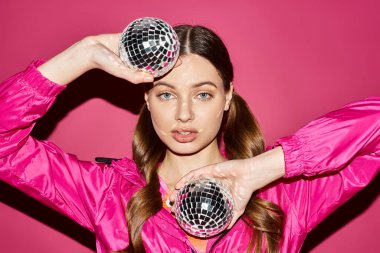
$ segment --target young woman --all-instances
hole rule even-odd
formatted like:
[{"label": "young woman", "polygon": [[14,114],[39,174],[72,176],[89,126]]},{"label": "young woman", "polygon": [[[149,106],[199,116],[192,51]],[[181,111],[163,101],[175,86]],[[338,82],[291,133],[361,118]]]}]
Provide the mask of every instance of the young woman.
[{"label": "young woman", "polygon": [[[179,26],[175,28],[181,43],[180,57],[175,67],[165,76],[155,80],[148,74],[129,70],[117,56],[118,34],[87,37],[48,61],[35,61],[24,71],[6,80],[0,87],[1,116],[0,133],[0,178],[71,218],[96,234],[97,252],[298,252],[308,232],[334,210],[370,182],[380,169],[380,98],[375,97],[349,104],[310,123],[293,135],[279,139],[274,147],[265,150],[262,136],[258,125],[244,101],[233,89],[233,70],[227,50],[221,40],[209,29],[198,26]],[[133,160],[127,158],[116,161],[109,165],[86,161],[79,161],[75,156],[65,153],[51,142],[34,140],[29,134],[34,124],[48,109],[65,86],[85,72],[96,67],[133,83],[146,83],[145,104],[141,111],[133,142]],[[233,220],[228,230],[213,238],[203,239],[191,237],[181,230],[170,211],[170,201],[184,182],[200,175],[205,175],[222,178],[231,188],[236,206]]]}]

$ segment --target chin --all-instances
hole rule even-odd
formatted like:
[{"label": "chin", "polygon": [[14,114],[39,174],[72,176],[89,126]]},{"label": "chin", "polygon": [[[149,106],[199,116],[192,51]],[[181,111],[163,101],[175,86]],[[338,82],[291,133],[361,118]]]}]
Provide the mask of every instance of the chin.
[{"label": "chin", "polygon": [[199,153],[202,149],[191,148],[187,147],[176,147],[174,148],[168,147],[168,150],[174,154],[181,156],[190,156]]},{"label": "chin", "polygon": [[166,146],[173,154],[181,156],[189,156],[194,155],[200,152],[210,146],[210,145],[213,141],[212,139],[210,142],[202,143],[204,144],[195,142],[184,143],[174,142],[176,143],[171,142],[167,143]]}]

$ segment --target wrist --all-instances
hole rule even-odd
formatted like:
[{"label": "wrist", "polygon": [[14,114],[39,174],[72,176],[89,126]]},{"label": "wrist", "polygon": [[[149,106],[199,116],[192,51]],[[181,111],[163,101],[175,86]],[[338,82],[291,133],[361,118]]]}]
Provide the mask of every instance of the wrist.
[{"label": "wrist", "polygon": [[285,175],[285,167],[284,154],[281,146],[265,152],[259,155],[249,159],[249,166],[250,174],[252,178],[252,186],[254,187],[253,192],[281,178]]},{"label": "wrist", "polygon": [[77,43],[76,47],[77,53],[75,56],[78,58],[82,58],[85,59],[85,63],[82,67],[87,70],[86,71],[100,67],[96,59],[96,52],[103,47],[99,46],[99,43],[94,36],[87,36]]},{"label": "wrist", "polygon": [[52,58],[37,68],[41,73],[44,76],[53,82],[57,84],[62,85],[68,84],[87,71],[93,68],[93,64],[91,61],[90,46],[85,40],[81,40],[68,48],[62,52]]}]

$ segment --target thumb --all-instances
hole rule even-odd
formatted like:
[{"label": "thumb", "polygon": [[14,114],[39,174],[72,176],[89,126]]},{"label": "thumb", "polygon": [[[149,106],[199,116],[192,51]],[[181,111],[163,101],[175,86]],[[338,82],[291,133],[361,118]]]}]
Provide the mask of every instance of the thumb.
[{"label": "thumb", "polygon": [[216,165],[209,165],[198,169],[196,169],[190,172],[184,176],[176,183],[175,188],[171,194],[170,197],[170,201],[174,201],[176,196],[178,193],[178,192],[186,183],[195,178],[201,177],[205,177],[209,176],[212,177],[214,176],[215,166]]},{"label": "thumb", "polygon": [[135,84],[140,83],[153,82],[154,78],[151,74],[145,72],[133,70],[127,67],[116,54],[106,47],[98,43],[97,48],[98,46],[97,52],[94,56],[94,60],[96,67],[112,75],[126,80],[130,82]]}]

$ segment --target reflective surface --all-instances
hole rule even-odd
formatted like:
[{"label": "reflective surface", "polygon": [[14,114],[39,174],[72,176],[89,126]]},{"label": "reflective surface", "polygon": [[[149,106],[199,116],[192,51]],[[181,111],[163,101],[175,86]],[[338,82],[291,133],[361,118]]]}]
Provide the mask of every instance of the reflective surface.
[{"label": "reflective surface", "polygon": [[119,46],[119,51],[120,57],[130,68],[150,72],[155,77],[161,76],[168,72],[174,65],[179,56],[179,42],[176,34],[172,27],[161,19],[145,17],[145,18],[138,19],[129,24],[123,32]]},{"label": "reflective surface", "polygon": [[184,230],[190,234],[201,238],[213,236],[221,232],[226,228],[227,228],[232,219],[233,211],[233,202],[232,195],[227,186],[220,181],[209,178],[197,178],[187,183],[184,187],[180,189],[175,201],[175,213],[177,221]]}]

